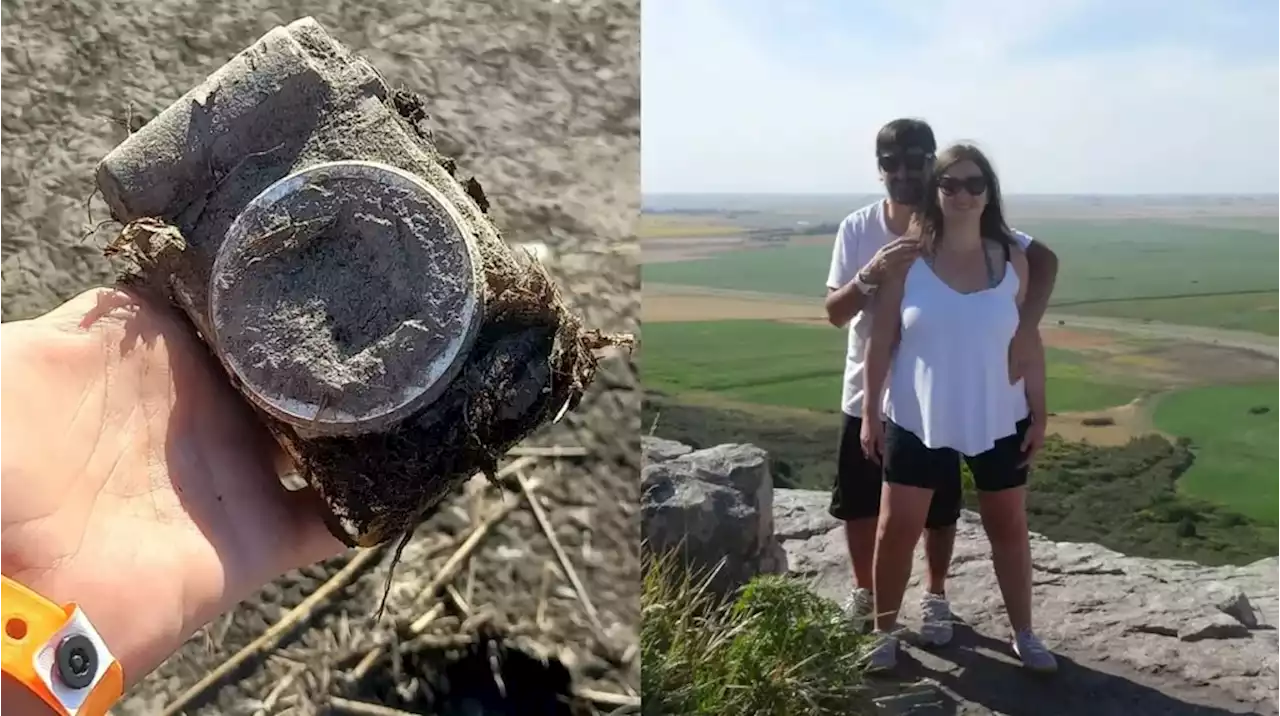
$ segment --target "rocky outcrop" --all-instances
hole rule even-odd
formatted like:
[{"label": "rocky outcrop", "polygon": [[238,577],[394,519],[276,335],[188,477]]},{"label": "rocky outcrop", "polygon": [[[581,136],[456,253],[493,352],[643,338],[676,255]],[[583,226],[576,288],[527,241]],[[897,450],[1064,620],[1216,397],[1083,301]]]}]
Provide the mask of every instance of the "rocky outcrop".
[{"label": "rocky outcrop", "polygon": [[685,566],[700,574],[724,562],[710,583],[712,588],[724,594],[760,573],[780,573],[786,571],[785,554],[773,534],[773,486],[766,452],[751,445],[722,445],[698,451],[673,441],[643,437],[644,464],[642,478],[642,527],[647,549],[656,554],[677,553]]},{"label": "rocky outcrop", "polygon": [[[960,520],[948,591],[958,623],[954,644],[932,652],[910,646],[898,669],[909,680],[877,685],[887,692],[880,704],[889,712],[920,714],[1075,714],[1104,715],[1277,713],[1277,588],[1279,559],[1269,558],[1243,567],[1207,567],[1188,562],[1129,557],[1095,544],[1060,543],[1032,534],[1036,631],[1060,655],[1061,672],[1050,680],[1036,679],[1021,670],[1006,644],[1009,630],[979,516],[967,511]],[[829,496],[824,492],[778,489],[766,500],[773,508],[772,538],[782,543],[790,573],[809,582],[817,593],[840,601],[853,581],[841,525],[827,514]],[[699,482],[722,484],[712,473],[717,464],[698,455],[748,455],[765,463],[765,454],[752,446],[722,446],[682,453],[686,472],[666,474],[678,482],[678,474],[697,473]],[[905,627],[918,624],[917,598],[924,565],[920,554],[902,614]],[[680,452],[668,440],[662,450]]]}]

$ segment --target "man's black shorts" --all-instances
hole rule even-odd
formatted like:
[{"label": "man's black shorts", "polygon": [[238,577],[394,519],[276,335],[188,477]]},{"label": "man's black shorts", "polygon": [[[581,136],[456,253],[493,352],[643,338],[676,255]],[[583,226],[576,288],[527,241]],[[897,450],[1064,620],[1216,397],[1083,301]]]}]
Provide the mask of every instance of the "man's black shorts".
[{"label": "man's black shorts", "polygon": [[[879,513],[883,468],[864,455],[860,444],[861,418],[844,414],[838,449],[838,467],[829,510],[833,517],[844,521],[878,517]],[[958,460],[953,479],[935,479],[934,492],[926,523],[927,528],[949,527],[958,521],[962,503],[962,490]]]},{"label": "man's black shorts", "polygon": [[[950,448],[927,448],[916,434],[890,421],[886,421],[884,479],[892,483],[939,490],[950,487],[952,482],[959,484],[962,454]],[[1030,423],[1029,418],[1017,423],[1015,433],[996,441],[992,448],[975,456],[962,456],[972,472],[975,488],[981,492],[999,491],[1026,485],[1028,477],[1028,468],[1020,465],[1024,458],[1021,446]]]}]

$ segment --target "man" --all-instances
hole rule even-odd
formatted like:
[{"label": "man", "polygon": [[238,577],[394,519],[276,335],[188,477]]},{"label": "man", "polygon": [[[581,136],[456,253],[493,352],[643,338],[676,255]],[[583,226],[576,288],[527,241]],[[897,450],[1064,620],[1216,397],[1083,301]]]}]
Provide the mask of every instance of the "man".
[{"label": "man", "polygon": [[[864,359],[872,317],[874,289],[892,275],[906,270],[920,253],[920,243],[907,235],[913,209],[920,203],[938,146],[929,124],[917,119],[898,119],[885,124],[876,137],[876,152],[880,177],[888,196],[850,214],[839,225],[827,283],[826,313],[834,327],[847,327],[849,333],[842,398],[843,421],[840,440],[837,472],[829,512],[845,524],[846,539],[855,579],[844,608],[859,629],[868,628],[871,618],[874,552],[881,491],[881,467],[864,455],[860,445]],[[933,495],[926,526],[927,582],[921,601],[922,621],[920,636],[925,643],[941,647],[952,638],[952,616],[945,589],[962,499],[962,489],[958,479]],[[1031,361],[1044,360],[1038,328],[1056,280],[1057,257],[1049,248],[1018,231],[1012,233],[1028,253],[1029,283],[1016,336],[1010,347],[1010,373],[1015,379]]]}]

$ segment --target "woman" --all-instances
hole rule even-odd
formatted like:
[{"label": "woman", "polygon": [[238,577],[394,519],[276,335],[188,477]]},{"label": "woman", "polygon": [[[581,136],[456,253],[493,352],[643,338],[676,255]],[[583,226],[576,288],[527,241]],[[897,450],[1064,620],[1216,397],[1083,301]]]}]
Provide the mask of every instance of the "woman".
[{"label": "woman", "polygon": [[1031,563],[1024,502],[1029,461],[1042,442],[1045,428],[1045,379],[1043,362],[1029,368],[1023,378],[1013,382],[1009,373],[1008,349],[1017,327],[1028,276],[1027,259],[1004,220],[997,177],[986,157],[975,147],[957,144],[938,155],[917,221],[924,252],[898,280],[880,287],[866,365],[862,447],[884,466],[883,493],[874,564],[874,596],[878,642],[870,656],[870,668],[887,669],[896,665],[896,620],[911,569],[913,550],[923,528],[934,489],[959,476],[961,456],[972,470],[984,527],[990,541],[995,571],[1013,630],[1013,649],[1026,667],[1038,671],[1055,671],[1057,661],[1034,634],[1031,622]]}]

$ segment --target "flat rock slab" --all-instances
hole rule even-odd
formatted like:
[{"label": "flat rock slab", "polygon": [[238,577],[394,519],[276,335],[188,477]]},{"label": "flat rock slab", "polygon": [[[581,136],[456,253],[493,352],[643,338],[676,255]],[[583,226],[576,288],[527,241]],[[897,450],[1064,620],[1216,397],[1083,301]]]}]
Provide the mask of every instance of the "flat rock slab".
[{"label": "flat rock slab", "polygon": [[[1042,679],[1024,672],[1006,644],[1009,629],[979,516],[965,511],[960,522],[948,591],[958,623],[953,644],[934,652],[908,646],[899,665],[904,685],[931,678],[952,699],[951,713],[1052,714],[1178,714],[1277,713],[1277,559],[1267,559],[1242,567],[1208,567],[1186,562],[1127,557],[1097,545],[1060,543],[1032,534],[1036,631],[1060,657],[1060,673]],[[841,526],[826,514],[827,493],[798,490],[775,491],[775,523],[793,574],[810,580],[817,593],[842,601],[853,581]],[[924,568],[922,551],[903,606],[903,624],[910,629],[919,623],[917,600]]]}]

